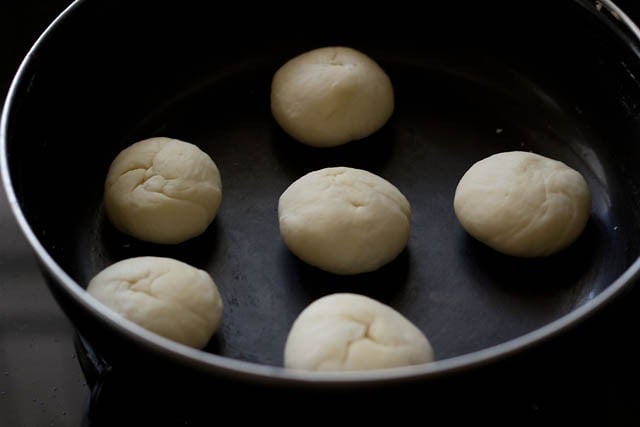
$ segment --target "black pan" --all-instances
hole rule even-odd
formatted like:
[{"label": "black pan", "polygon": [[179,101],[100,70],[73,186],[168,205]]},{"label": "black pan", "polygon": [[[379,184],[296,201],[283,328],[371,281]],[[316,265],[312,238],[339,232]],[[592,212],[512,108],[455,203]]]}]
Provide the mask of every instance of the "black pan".
[{"label": "black pan", "polygon": [[[18,71],[2,115],[2,175],[12,209],[40,261],[55,297],[84,338],[113,364],[145,364],[152,360],[172,369],[186,369],[206,377],[291,385],[365,385],[427,379],[484,364],[523,350],[578,323],[635,282],[640,266],[640,59],[640,31],[610,1],[486,2],[476,6],[454,2],[429,2],[427,14],[400,7],[336,12],[329,4],[303,11],[272,3],[267,10],[246,10],[246,6],[88,0],[75,2],[42,36]],[[474,162],[495,152],[527,149],[562,161],[584,174],[593,195],[591,218],[581,238],[562,253],[543,259],[519,259],[498,254],[466,235],[453,214],[452,201],[457,181]],[[278,233],[277,198],[290,183],[310,170],[339,165],[364,168],[382,176],[400,188],[412,204],[412,230],[408,247],[393,263],[373,273],[349,277],[334,276],[303,264],[286,249]],[[221,170],[224,192],[220,214],[204,235],[177,246],[149,245],[117,232],[104,217],[101,200],[104,180],[110,162],[123,147],[151,136],[168,136],[195,143],[212,156]],[[288,59],[307,50],[328,45],[348,45],[371,55],[389,74],[396,92],[396,109],[390,121],[373,136],[338,148],[314,149],[295,142],[278,128],[269,111],[270,81],[276,69]],[[281,368],[285,338],[295,317],[312,300],[335,291],[366,294],[394,307],[417,325],[431,339],[438,361],[427,365],[369,372],[322,374],[289,371]],[[118,317],[86,296],[83,290],[92,276],[115,261],[141,255],[171,256],[208,271],[215,278],[226,305],[221,329],[202,352],[162,339]]]}]

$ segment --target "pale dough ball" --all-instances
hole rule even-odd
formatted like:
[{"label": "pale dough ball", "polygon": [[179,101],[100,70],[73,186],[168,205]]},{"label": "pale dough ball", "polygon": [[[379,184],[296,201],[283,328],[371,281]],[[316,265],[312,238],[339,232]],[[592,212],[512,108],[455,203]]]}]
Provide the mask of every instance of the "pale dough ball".
[{"label": "pale dough ball", "polygon": [[215,283],[207,272],[195,268],[187,264],[170,258],[148,257],[139,257],[121,261],[108,267],[94,277],[90,282],[87,289],[88,293],[107,306],[129,320],[149,330],[174,341],[196,348],[203,348],[219,327],[223,311],[223,303]]},{"label": "pale dough ball", "polygon": [[341,167],[334,167],[311,172],[292,183],[280,197],[278,209],[280,231],[286,245],[292,252],[306,263],[336,274],[357,274],[375,270],[395,259],[406,245],[409,237],[411,212],[409,202],[397,188],[379,176],[363,170]]},{"label": "pale dough ball", "polygon": [[319,371],[342,371],[365,370],[397,367],[431,362],[434,358],[432,347],[424,334],[408,320],[392,308],[365,296],[345,293],[330,295],[317,300],[304,309],[292,326],[285,345],[284,365],[288,368]]},{"label": "pale dough ball", "polygon": [[394,107],[394,95],[390,79],[377,63],[363,53],[347,47],[326,47],[307,52],[292,59],[283,65],[274,76],[271,89],[271,109],[275,119],[286,133],[295,139],[310,146],[323,147],[335,146],[367,137],[383,126],[392,114]]},{"label": "pale dough ball", "polygon": [[458,219],[469,234],[496,250],[505,254],[523,257],[543,257],[561,250],[574,242],[584,229],[589,217],[591,208],[591,198],[588,186],[581,174],[563,163],[532,153],[515,151],[495,154],[474,164],[461,179],[455,192],[454,207]]},{"label": "pale dough ball", "polygon": [[222,188],[220,175],[216,165],[210,157],[196,146],[179,140],[167,138],[152,138],[135,143],[119,153],[110,166],[105,183],[104,204],[108,218],[117,229],[138,239],[154,243],[167,244],[181,243],[204,232],[216,216],[222,197]]}]

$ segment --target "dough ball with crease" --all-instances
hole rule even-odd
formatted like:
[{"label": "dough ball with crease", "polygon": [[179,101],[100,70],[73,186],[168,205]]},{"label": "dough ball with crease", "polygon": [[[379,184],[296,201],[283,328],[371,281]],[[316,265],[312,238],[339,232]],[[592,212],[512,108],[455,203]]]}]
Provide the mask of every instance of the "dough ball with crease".
[{"label": "dough ball with crease", "polygon": [[129,320],[164,337],[195,348],[203,348],[219,327],[223,312],[223,303],[218,290],[211,276],[206,272],[171,258],[149,257],[140,257],[123,260],[108,267],[92,278],[87,288],[88,293],[113,310]]},{"label": "dough ball with crease", "polygon": [[289,186],[280,197],[278,209],[280,232],[287,247],[298,257],[306,263],[335,274],[355,274],[374,271],[396,258],[406,245],[409,237],[411,212],[409,202],[396,187],[381,177],[363,170],[344,167],[333,167],[312,172],[302,177]]},{"label": "dough ball with crease", "polygon": [[422,332],[402,315],[390,307],[370,298],[355,294],[342,293],[329,295],[317,300],[304,309],[295,321],[288,336],[285,347],[284,363],[286,368],[320,371],[343,371],[366,370],[397,367],[431,362],[434,358],[432,347]]},{"label": "dough ball with crease", "polygon": [[271,96],[271,110],[275,119],[285,132],[295,139],[310,146],[323,147],[335,146],[367,137],[383,126],[390,117],[394,109],[394,94],[390,79],[378,64],[361,52],[347,47],[325,47],[306,52],[288,61],[276,72],[272,81]]},{"label": "dough ball with crease", "polygon": [[217,214],[222,199],[222,188],[219,170],[211,158],[195,145],[175,139],[160,137],[139,141],[120,152],[111,164],[105,183],[104,204],[107,216],[113,225],[121,231],[143,241],[164,244],[177,244],[197,236],[205,231]]},{"label": "dough ball with crease", "polygon": [[496,250],[505,254],[522,257],[544,257],[564,249],[576,240],[586,226],[591,211],[591,196],[587,183],[580,173],[561,162],[530,152],[514,151],[495,154],[476,163],[464,174],[457,187],[454,200],[454,209],[459,220],[469,234]]}]

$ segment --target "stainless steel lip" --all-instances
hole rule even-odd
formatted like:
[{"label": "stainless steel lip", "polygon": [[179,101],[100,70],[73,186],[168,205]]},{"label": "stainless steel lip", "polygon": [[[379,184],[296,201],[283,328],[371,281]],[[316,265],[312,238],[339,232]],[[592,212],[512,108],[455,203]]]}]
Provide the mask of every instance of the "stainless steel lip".
[{"label": "stainless steel lip", "polygon": [[[0,174],[8,199],[10,207],[20,227],[36,254],[43,267],[57,280],[77,303],[119,332],[176,362],[219,375],[263,383],[305,386],[364,386],[403,381],[416,381],[429,379],[487,364],[521,351],[558,334],[577,324],[600,309],[626,288],[640,278],[640,257],[635,261],[620,277],[593,299],[562,317],[540,328],[512,340],[478,351],[428,364],[372,371],[356,372],[322,373],[289,370],[281,367],[263,365],[236,360],[189,348],[154,334],[135,324],[114,314],[96,301],[55,262],[32,231],[20,207],[11,182],[7,149],[7,133],[18,88],[25,77],[26,68],[43,43],[85,0],[76,0],[52,22],[35,43],[23,61],[9,89],[0,120]],[[611,0],[574,0],[622,28],[640,43],[640,29]]]}]

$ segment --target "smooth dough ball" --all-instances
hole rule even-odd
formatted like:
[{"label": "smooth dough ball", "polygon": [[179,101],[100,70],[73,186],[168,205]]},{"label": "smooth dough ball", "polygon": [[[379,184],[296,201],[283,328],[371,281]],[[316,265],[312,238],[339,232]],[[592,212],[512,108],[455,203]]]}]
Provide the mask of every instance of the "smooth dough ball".
[{"label": "smooth dough ball", "polygon": [[94,277],[90,282],[87,289],[88,293],[107,306],[129,320],[149,330],[174,341],[196,348],[203,348],[219,327],[223,311],[223,303],[215,283],[207,272],[195,268],[187,264],[170,258],[150,257],[139,257],[121,261],[108,267]]},{"label": "smooth dough ball", "polygon": [[295,139],[310,146],[323,147],[335,146],[367,137],[383,126],[392,114],[394,107],[394,95],[390,79],[377,63],[363,53],[347,47],[326,47],[313,50],[295,57],[283,65],[274,76],[271,89],[271,109],[275,119],[286,133]]},{"label": "smooth dough ball", "polygon": [[296,181],[281,195],[278,208],[280,231],[286,245],[292,252],[306,263],[336,274],[357,274],[376,270],[396,258],[406,245],[409,237],[411,212],[409,202],[397,188],[379,176],[363,170],[341,167],[334,167],[311,172]]},{"label": "smooth dough ball", "polygon": [[528,152],[515,151],[495,154],[474,164],[461,179],[455,193],[454,208],[459,221],[469,234],[496,250],[505,254],[522,257],[543,257],[561,250],[576,240],[586,226],[591,211],[591,198],[588,186],[581,174],[561,162]]},{"label": "smooth dough ball", "polygon": [[177,244],[197,236],[205,231],[215,217],[221,202],[222,194],[221,178],[217,166],[210,157],[196,146],[179,140],[167,138],[152,138],[135,143],[118,154],[112,163],[108,172],[105,184],[104,204],[107,216],[115,227],[125,233],[144,241],[163,244]]},{"label": "smooth dough ball", "polygon": [[284,365],[288,368],[319,371],[345,371],[390,368],[431,362],[434,358],[432,347],[424,334],[408,320],[392,308],[370,298],[360,295],[343,293],[330,295],[317,300],[304,309],[292,326],[285,345]]}]

